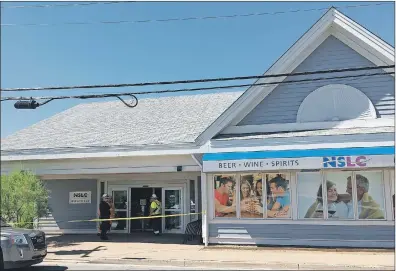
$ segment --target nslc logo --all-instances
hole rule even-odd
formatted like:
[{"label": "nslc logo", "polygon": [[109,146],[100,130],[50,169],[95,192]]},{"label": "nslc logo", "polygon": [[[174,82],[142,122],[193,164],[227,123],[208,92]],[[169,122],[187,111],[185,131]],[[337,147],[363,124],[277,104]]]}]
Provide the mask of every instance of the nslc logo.
[{"label": "nslc logo", "polygon": [[335,156],[331,157],[323,157],[323,167],[326,168],[336,168],[355,167],[365,167],[367,161],[366,156],[359,156],[355,157],[351,156]]},{"label": "nslc logo", "polygon": [[84,193],[76,192],[77,193],[73,193],[73,197],[78,198],[84,198],[88,197],[88,193]]}]

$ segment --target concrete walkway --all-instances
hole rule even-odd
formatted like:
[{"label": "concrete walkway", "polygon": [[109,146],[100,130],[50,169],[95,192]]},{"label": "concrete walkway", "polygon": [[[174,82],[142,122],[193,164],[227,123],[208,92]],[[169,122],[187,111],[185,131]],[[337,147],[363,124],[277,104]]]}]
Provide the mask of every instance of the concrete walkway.
[{"label": "concrete walkway", "polygon": [[243,247],[235,246],[216,246],[205,248],[201,245],[195,244],[181,244],[181,236],[165,235],[155,239],[152,235],[142,234],[134,234],[130,235],[117,235],[111,236],[111,240],[103,242],[97,236],[85,235],[67,235],[47,238],[49,243],[47,261],[65,261],[99,263],[120,263],[124,262],[130,264],[159,264],[179,266],[193,266],[255,268],[260,267],[282,269],[328,269],[350,270],[369,269],[394,270],[395,253],[390,250],[361,250],[345,249],[337,251],[333,249],[272,248]]}]

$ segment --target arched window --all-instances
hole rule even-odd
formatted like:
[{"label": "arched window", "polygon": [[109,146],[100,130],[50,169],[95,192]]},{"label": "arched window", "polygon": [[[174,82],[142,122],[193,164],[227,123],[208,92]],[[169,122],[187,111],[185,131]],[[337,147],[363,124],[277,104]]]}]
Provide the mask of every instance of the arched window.
[{"label": "arched window", "polygon": [[299,108],[297,115],[297,123],[312,122],[341,121],[359,119],[373,119],[377,118],[375,107],[367,96],[357,89],[347,85],[339,84],[331,84],[319,88],[312,92],[304,99]]}]

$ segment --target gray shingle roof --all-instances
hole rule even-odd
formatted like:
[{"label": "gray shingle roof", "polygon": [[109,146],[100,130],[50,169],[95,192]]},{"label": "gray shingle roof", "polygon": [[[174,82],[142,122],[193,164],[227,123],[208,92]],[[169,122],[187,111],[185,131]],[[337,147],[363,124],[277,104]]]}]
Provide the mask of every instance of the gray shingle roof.
[{"label": "gray shingle roof", "polygon": [[229,107],[243,92],[229,92],[193,95],[140,99],[137,107],[132,109],[125,106],[119,101],[91,103],[78,105],[42,121],[5,138],[1,142],[1,150],[3,154],[10,153],[14,150],[33,150],[46,149],[121,146],[174,145],[186,143],[193,143],[197,137]]}]

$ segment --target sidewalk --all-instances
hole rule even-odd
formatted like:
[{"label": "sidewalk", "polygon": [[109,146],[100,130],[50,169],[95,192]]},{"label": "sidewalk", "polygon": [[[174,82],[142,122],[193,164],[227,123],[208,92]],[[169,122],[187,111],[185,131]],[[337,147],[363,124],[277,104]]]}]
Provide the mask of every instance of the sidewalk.
[{"label": "sidewalk", "polygon": [[48,255],[45,261],[61,261],[103,263],[154,264],[159,265],[164,264],[176,266],[189,266],[254,268],[299,269],[328,269],[338,270],[352,269],[356,270],[363,269],[394,270],[395,251],[387,250],[364,251],[344,249],[338,252],[333,249],[268,248],[256,248],[229,246],[216,246],[205,248],[201,245],[181,244],[181,236],[162,236],[158,239],[150,235],[138,234],[132,235],[112,236],[112,240],[103,242],[96,236],[86,236],[69,235],[54,237],[48,237]]}]

